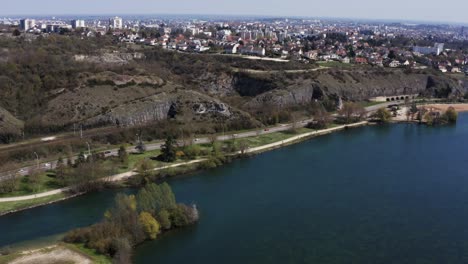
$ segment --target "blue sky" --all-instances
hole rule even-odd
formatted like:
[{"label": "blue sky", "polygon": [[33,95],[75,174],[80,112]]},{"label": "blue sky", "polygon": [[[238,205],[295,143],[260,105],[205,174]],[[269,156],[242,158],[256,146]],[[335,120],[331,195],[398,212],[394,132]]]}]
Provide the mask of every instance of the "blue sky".
[{"label": "blue sky", "polygon": [[368,19],[383,19],[454,22],[468,23],[468,16],[464,14],[468,9],[468,0],[437,1],[433,0],[308,0],[233,0],[228,1],[216,0],[80,0],[26,0],[18,1],[4,0],[0,7],[0,15],[30,15],[93,14],[221,14],[244,15],[292,16],[330,17],[363,18]]}]

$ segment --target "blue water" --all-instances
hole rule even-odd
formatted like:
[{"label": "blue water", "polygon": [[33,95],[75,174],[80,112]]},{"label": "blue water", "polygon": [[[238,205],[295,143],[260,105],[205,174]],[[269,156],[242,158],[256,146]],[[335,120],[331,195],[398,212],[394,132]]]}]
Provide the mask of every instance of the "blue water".
[{"label": "blue water", "polygon": [[[461,114],[458,125],[432,128],[418,125],[401,124],[359,128],[337,133],[259,155],[250,159],[238,160],[224,167],[169,181],[180,202],[196,202],[201,212],[200,222],[195,226],[171,232],[152,242],[147,242],[136,249],[134,259],[136,263],[391,263],[468,263],[468,174],[466,168],[468,164],[468,114]],[[64,202],[0,218],[0,246],[60,233],[75,227],[88,225],[101,219],[103,211],[111,202],[114,190],[88,195]]]}]

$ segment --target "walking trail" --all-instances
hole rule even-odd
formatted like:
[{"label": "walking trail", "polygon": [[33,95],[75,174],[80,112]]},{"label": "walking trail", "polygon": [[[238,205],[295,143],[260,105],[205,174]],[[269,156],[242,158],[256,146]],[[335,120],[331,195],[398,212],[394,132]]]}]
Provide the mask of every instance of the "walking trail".
[{"label": "walking trail", "polygon": [[[352,124],[339,126],[327,129],[319,130],[307,133],[302,134],[280,141],[246,150],[245,153],[253,153],[274,148],[280,147],[287,144],[306,138],[314,136],[327,134],[332,133],[336,131],[342,130],[348,127],[357,127],[362,126],[368,124],[367,120],[362,122]],[[5,202],[9,202],[22,201],[45,197],[54,195],[69,191],[71,188],[69,187],[54,190],[37,194],[31,195],[12,197],[0,198],[0,203]],[[138,174],[135,170],[103,178],[102,180],[109,182],[116,182],[125,180]],[[206,159],[199,159],[195,160],[174,164],[162,167],[155,168],[154,171],[164,170],[165,169],[179,167],[181,166],[199,163],[208,160]],[[240,150],[237,154],[241,154]]]}]

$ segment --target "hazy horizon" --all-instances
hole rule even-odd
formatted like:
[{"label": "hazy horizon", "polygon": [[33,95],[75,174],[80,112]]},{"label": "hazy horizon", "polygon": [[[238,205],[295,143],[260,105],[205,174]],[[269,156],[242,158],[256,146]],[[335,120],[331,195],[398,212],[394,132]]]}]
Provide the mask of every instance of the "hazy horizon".
[{"label": "hazy horizon", "polygon": [[2,16],[42,16],[119,15],[196,15],[227,16],[284,17],[306,17],[329,18],[338,18],[362,20],[409,21],[468,24],[468,17],[464,15],[464,10],[468,9],[468,1],[455,0],[450,6],[441,6],[439,2],[432,0],[423,1],[419,0],[415,1],[395,0],[390,4],[384,5],[371,0],[356,0],[351,2],[347,0],[337,0],[333,2],[333,9],[326,3],[311,2],[303,0],[295,0],[286,2],[274,0],[270,1],[263,0],[255,1],[240,0],[221,4],[217,1],[211,0],[200,0],[196,2],[167,2],[159,3],[146,0],[135,0],[131,2],[120,0],[111,1],[107,0],[96,1],[92,0],[84,0],[77,2],[72,2],[57,0],[45,0],[41,2],[30,0],[24,0],[20,6],[12,2],[4,3],[0,12]]}]

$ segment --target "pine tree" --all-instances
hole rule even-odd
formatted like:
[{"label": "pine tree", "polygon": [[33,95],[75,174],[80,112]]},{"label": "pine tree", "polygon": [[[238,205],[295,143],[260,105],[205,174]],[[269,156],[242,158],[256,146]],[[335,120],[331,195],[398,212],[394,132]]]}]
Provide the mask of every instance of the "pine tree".
[{"label": "pine tree", "polygon": [[172,136],[168,136],[166,139],[165,143],[161,148],[161,153],[162,151],[161,158],[162,156],[162,161],[167,162],[174,162],[176,159],[176,153],[175,140]]}]

